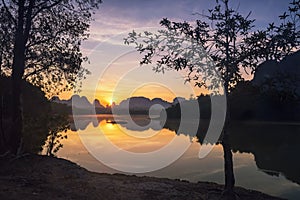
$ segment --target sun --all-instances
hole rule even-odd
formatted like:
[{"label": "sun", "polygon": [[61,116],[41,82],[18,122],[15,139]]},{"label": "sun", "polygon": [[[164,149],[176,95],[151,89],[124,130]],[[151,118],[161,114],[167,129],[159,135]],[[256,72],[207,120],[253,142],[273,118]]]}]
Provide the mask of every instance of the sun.
[{"label": "sun", "polygon": [[111,99],[106,99],[107,105],[110,106],[113,104],[113,100]]}]

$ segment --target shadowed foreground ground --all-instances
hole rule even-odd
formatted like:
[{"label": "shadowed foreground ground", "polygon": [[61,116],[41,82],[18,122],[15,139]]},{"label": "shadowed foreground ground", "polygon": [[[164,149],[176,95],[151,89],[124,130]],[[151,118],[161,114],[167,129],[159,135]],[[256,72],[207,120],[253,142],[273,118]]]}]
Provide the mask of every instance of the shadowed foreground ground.
[{"label": "shadowed foreground ground", "polygon": [[[3,160],[0,161],[0,199],[38,199],[48,200],[53,199],[77,199],[75,200],[94,199],[163,199],[219,199],[222,192],[222,186],[214,183],[198,182],[200,183],[191,183],[184,181],[147,177],[140,177],[115,174],[116,175],[101,174],[90,172],[71,162],[63,159],[54,158],[43,156],[31,155],[10,162]],[[240,199],[258,200],[273,199],[278,199],[280,198],[271,197],[262,193],[241,188],[236,188],[236,192]]]}]

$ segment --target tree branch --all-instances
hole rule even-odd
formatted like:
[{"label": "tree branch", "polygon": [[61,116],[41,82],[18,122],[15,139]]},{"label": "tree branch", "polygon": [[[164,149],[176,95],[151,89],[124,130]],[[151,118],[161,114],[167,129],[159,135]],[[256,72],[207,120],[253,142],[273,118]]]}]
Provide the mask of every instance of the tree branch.
[{"label": "tree branch", "polygon": [[17,21],[13,16],[10,11],[5,2],[5,0],[2,0],[3,5],[6,11],[9,15],[9,16],[15,25],[17,25]]},{"label": "tree branch", "polygon": [[[39,9],[32,15],[31,20],[33,20],[40,12],[44,10],[48,10],[52,8],[62,2],[64,0],[58,0],[54,2],[54,3],[47,6],[43,6]],[[43,3],[39,5],[45,4],[47,3]],[[44,1],[46,2],[49,0]]]},{"label": "tree branch", "polygon": [[24,44],[25,46],[28,40],[31,27],[32,23],[32,19],[31,17],[33,9],[35,2],[35,0],[30,0],[27,10],[26,17],[25,25],[24,36]]},{"label": "tree branch", "polygon": [[67,31],[67,29],[63,29],[58,31],[56,33],[50,37],[46,38],[47,39],[37,41],[34,43],[29,44],[28,43],[27,48],[29,48],[33,46],[38,45],[40,44],[49,42],[51,40],[55,39],[57,36],[65,31]]},{"label": "tree branch", "polygon": [[32,72],[25,75],[24,75],[23,79],[25,80],[29,77],[42,71],[47,69],[48,67],[49,69],[49,65],[47,65],[43,67]]}]

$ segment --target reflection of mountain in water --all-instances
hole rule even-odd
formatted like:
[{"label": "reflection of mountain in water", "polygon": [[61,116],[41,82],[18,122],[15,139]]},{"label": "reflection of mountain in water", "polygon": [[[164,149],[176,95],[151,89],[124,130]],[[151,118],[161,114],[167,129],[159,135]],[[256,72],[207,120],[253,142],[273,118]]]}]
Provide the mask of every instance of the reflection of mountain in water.
[{"label": "reflection of mountain in water", "polygon": [[90,123],[92,123],[94,127],[98,127],[100,122],[104,120],[106,121],[110,120],[114,120],[114,117],[111,115],[97,115],[83,116],[77,115],[79,116],[73,116],[73,119],[74,123],[71,123],[70,128],[73,131],[81,130],[85,130]]},{"label": "reflection of mountain in water", "polygon": [[[133,116],[120,116],[114,115],[116,116],[110,115],[92,115],[90,116],[74,116],[74,121],[76,121],[75,123],[71,123],[71,130],[74,131],[81,130],[85,130],[91,122],[94,127],[98,127],[101,121],[105,121],[108,123],[115,122],[117,122],[112,124],[117,125],[118,125],[123,127],[129,130],[138,131],[143,131],[151,129],[157,131],[162,129],[163,127],[163,123],[159,120],[152,120],[146,116],[137,115],[137,116],[131,115]],[[118,123],[118,122],[122,122],[123,123]]]},{"label": "reflection of mountain in water", "polygon": [[145,116],[136,116],[131,119],[127,120],[127,123],[125,124],[121,124],[121,126],[129,130],[138,131],[143,131],[151,129],[157,131],[161,130],[163,127],[161,123],[161,121],[157,120],[152,120],[149,118]]}]

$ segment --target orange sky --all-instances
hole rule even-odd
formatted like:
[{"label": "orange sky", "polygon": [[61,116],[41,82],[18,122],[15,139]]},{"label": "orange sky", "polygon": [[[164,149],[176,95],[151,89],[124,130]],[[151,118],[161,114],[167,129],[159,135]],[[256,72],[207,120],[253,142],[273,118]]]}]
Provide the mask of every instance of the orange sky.
[{"label": "orange sky", "polygon": [[[91,73],[83,83],[81,89],[83,91],[78,94],[81,96],[86,96],[91,103],[95,99],[99,99],[102,105],[106,105],[112,102],[119,103],[123,100],[133,96],[143,96],[151,99],[156,98],[161,98],[170,102],[172,102],[175,97],[184,97],[188,99],[191,95],[195,96],[206,92],[190,83],[185,83],[184,72],[168,71],[163,74],[161,73],[155,73],[152,69],[155,65],[140,66],[139,63],[141,56],[136,52],[132,46],[123,45],[123,38],[128,34],[126,32],[103,42],[87,53],[90,63],[85,63],[84,67],[88,69]],[[60,99],[69,99],[74,92],[66,92],[59,95]]]},{"label": "orange sky", "polygon": [[[95,99],[100,100],[101,104],[106,105],[112,102],[117,103],[132,96],[144,96],[152,99],[158,97],[171,102],[176,97],[184,97],[188,99],[191,95],[196,96],[207,92],[189,83],[184,84],[184,80],[183,73],[173,71],[162,74],[154,73],[152,70],[155,64],[142,67],[138,66],[142,56],[131,46],[124,45],[124,39],[133,29],[138,32],[146,30],[152,32],[161,29],[159,22],[163,16],[157,15],[153,15],[152,10],[146,16],[144,11],[138,16],[131,18],[126,15],[120,17],[119,14],[126,11],[122,8],[117,12],[113,12],[109,9],[115,9],[117,5],[111,6],[109,2],[102,4],[108,8],[106,9],[102,8],[101,12],[95,14],[95,20],[91,26],[89,39],[83,42],[82,49],[83,55],[89,57],[89,62],[83,65],[92,73],[83,81],[82,92],[78,95],[87,97],[91,102]],[[184,20],[193,21],[199,17],[191,15],[191,11],[186,13],[179,9],[169,13],[169,4],[167,13],[162,11],[161,15],[165,16],[168,13],[169,17],[180,21]],[[65,92],[58,95],[62,99],[69,99],[73,94],[73,92]],[[257,15],[258,23],[263,25],[265,18],[260,19]],[[133,14],[133,10],[128,10],[129,14]],[[248,10],[249,4],[244,9]],[[209,4],[204,6],[209,8]],[[146,18],[141,18],[142,15]],[[121,3],[120,5],[126,6]]]}]

